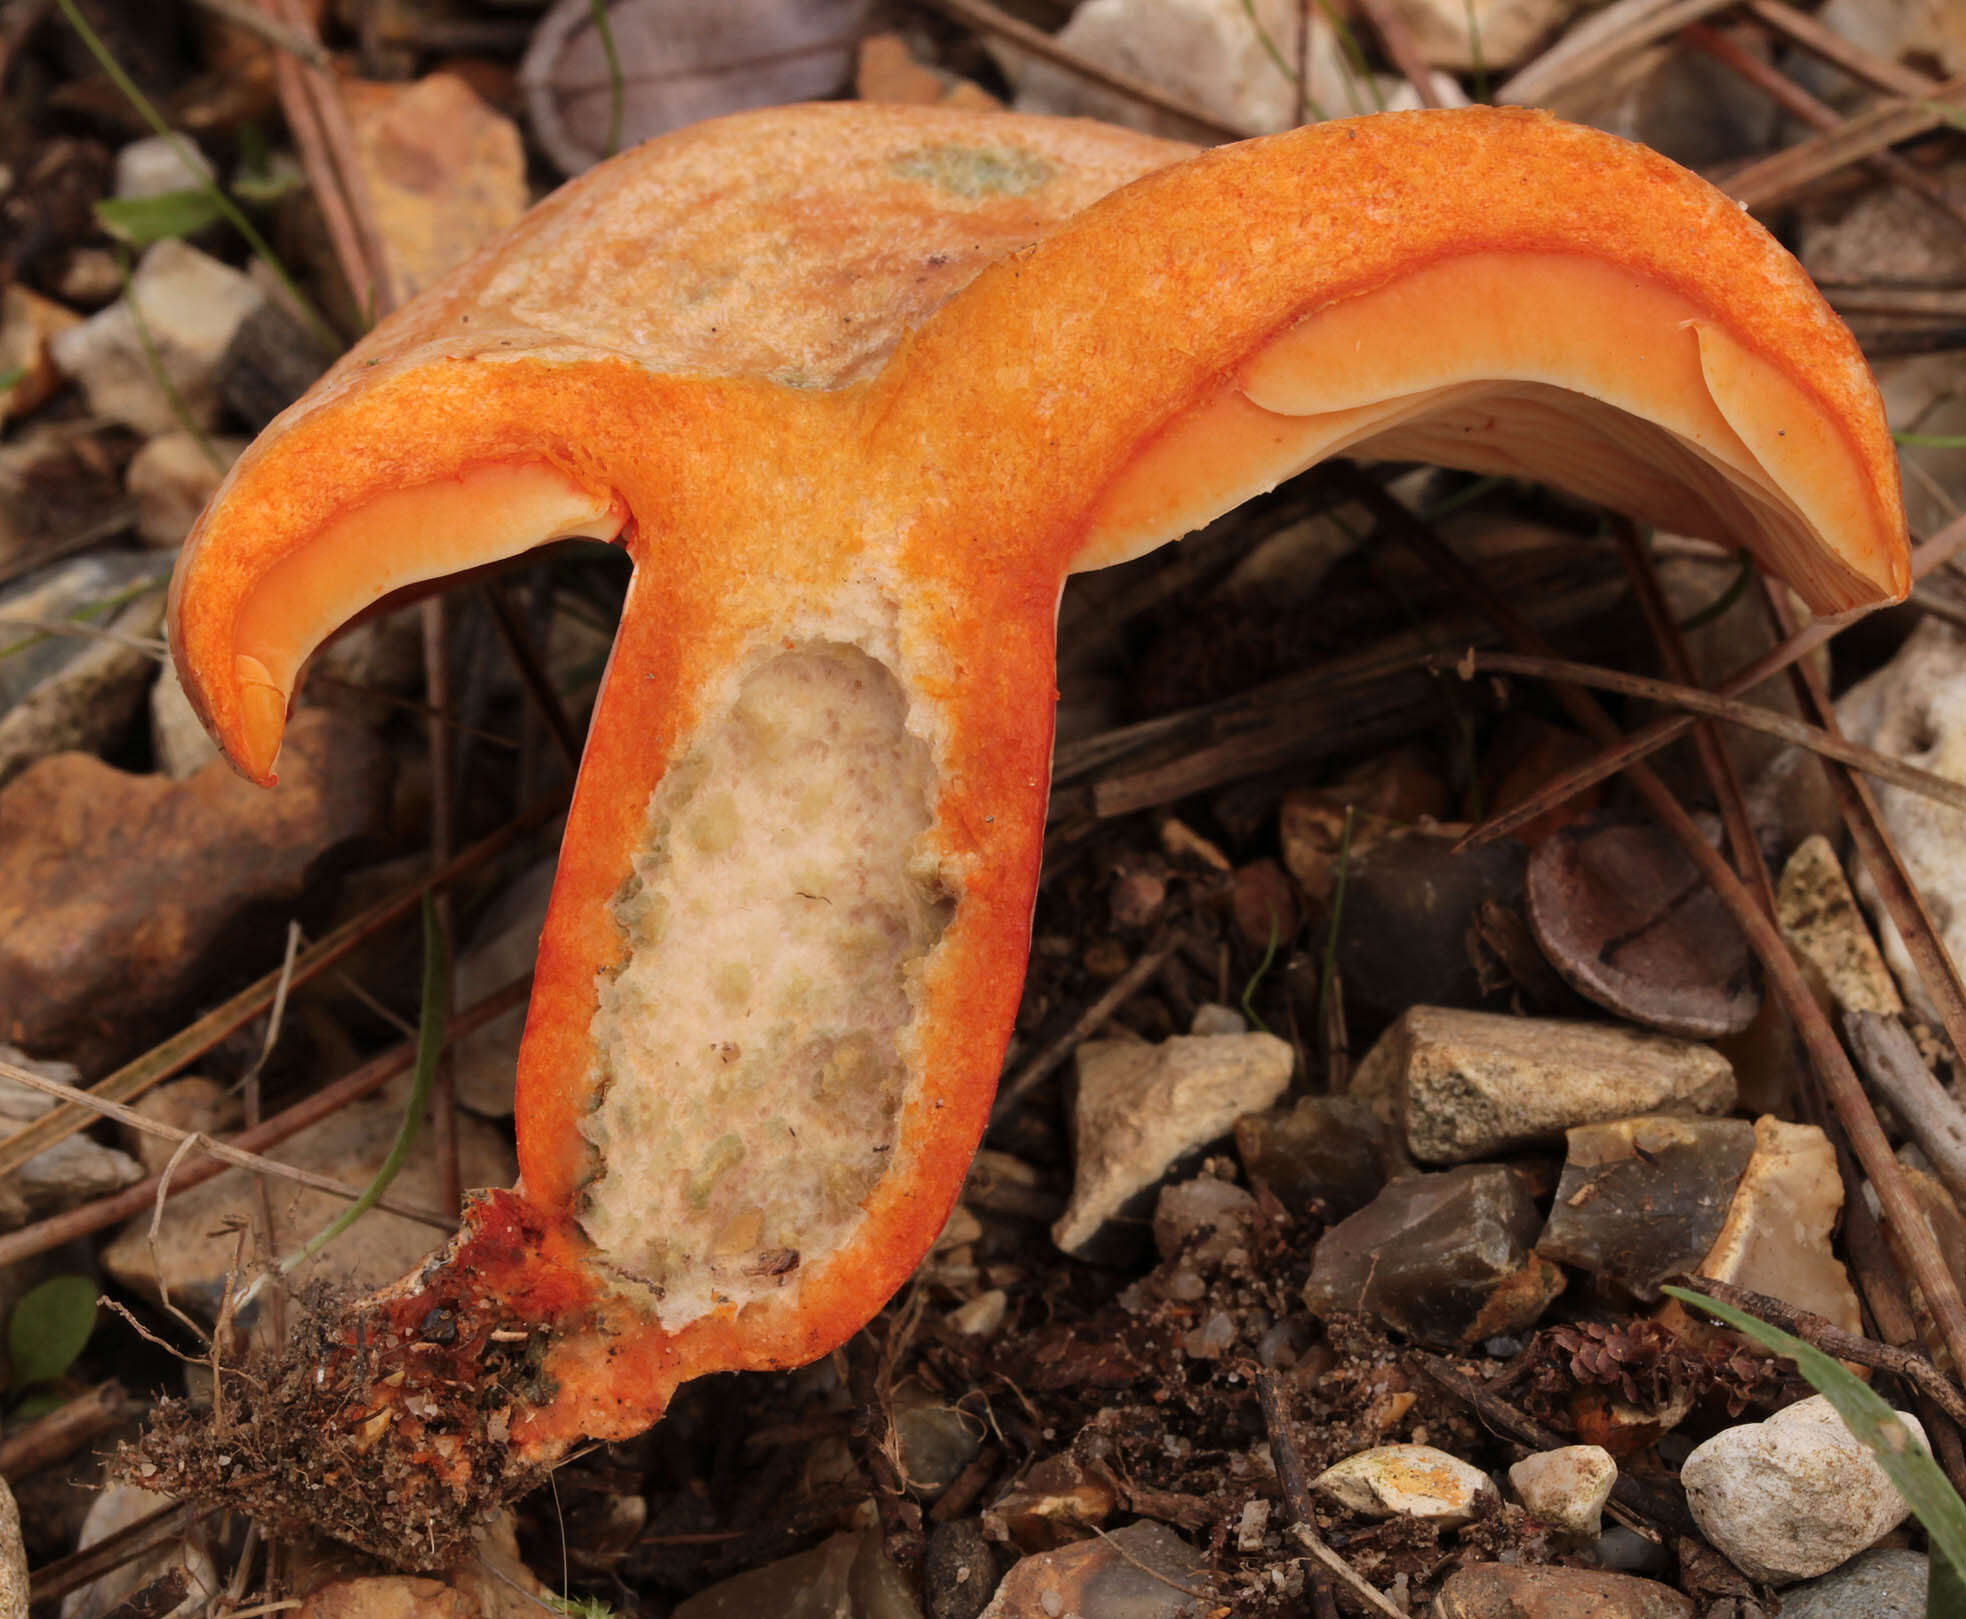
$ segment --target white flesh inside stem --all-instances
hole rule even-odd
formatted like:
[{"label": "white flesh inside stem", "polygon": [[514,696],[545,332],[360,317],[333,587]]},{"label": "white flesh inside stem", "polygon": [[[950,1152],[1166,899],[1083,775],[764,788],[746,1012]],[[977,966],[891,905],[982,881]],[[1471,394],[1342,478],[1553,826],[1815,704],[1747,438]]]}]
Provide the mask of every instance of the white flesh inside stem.
[{"label": "white flesh inside stem", "polygon": [[669,1328],[790,1285],[836,1252],[861,1223],[863,1203],[892,1163],[912,1068],[910,1035],[923,967],[954,911],[925,847],[935,808],[936,778],[929,745],[908,729],[909,701],[891,669],[855,645],[814,638],[754,661],[727,707],[703,725],[651,798],[643,846],[613,908],[627,948],[624,966],[603,980],[592,1035],[599,1071],[583,1132],[599,1151],[598,1174],[586,1189],[580,1220],[612,1268],[651,1287],[658,1318]]}]

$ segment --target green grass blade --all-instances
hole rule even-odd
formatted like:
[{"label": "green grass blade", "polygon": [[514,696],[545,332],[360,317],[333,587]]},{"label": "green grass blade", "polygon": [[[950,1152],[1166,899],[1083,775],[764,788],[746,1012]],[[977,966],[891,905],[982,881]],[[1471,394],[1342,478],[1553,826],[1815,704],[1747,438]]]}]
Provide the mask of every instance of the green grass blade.
[{"label": "green grass blade", "polygon": [[609,123],[604,157],[613,157],[620,149],[623,127],[625,103],[625,76],[611,24],[607,0],[590,0],[591,17],[599,39],[607,68],[609,95]]},{"label": "green grass blade", "polygon": [[280,1262],[280,1272],[288,1274],[324,1249],[376,1205],[405,1166],[418,1139],[444,1045],[450,1006],[451,967],[448,948],[432,894],[423,898],[424,960],[417,1050],[410,1091],[396,1137],[384,1161],[358,1199],[300,1250]]},{"label": "green grass blade", "polygon": [[[121,66],[81,12],[76,0],[55,0],[63,14],[99,67],[153,131],[168,141],[190,174],[205,172],[202,159],[168,123]],[[236,228],[254,255],[274,274],[302,316],[331,352],[339,353],[344,345],[338,333],[301,290],[274,251],[251,222],[219,185],[208,179],[203,188],[220,215]]]},{"label": "green grass blade", "polygon": [[1828,1400],[1849,1429],[1870,1450],[1926,1531],[1933,1557],[1927,1619],[1966,1619],[1966,1606],[1957,1599],[1966,1585],[1966,1505],[1929,1453],[1918,1445],[1885,1400],[1832,1356],[1783,1331],[1716,1300],[1684,1288],[1667,1286],[1662,1291],[1686,1304],[1705,1311],[1762,1347],[1795,1361],[1803,1377]]}]

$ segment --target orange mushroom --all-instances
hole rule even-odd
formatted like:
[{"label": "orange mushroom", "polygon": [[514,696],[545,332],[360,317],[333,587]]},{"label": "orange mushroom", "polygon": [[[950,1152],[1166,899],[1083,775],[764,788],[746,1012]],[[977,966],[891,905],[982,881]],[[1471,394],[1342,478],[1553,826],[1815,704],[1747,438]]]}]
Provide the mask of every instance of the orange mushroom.
[{"label": "orange mushroom", "polygon": [[[1345,120],[1205,153],[1092,124],[924,109],[831,104],[738,116],[654,141],[591,172],[359,345],[242,458],[187,545],[173,594],[174,640],[186,689],[240,769],[270,783],[289,702],[309,653],[339,625],[388,593],[571,534],[621,542],[637,565],[569,819],[517,1080],[521,1188],[479,1199],[449,1253],[353,1312],[346,1342],[288,1394],[319,1422],[391,1447],[393,1504],[368,1539],[451,1537],[491,1498],[583,1437],[638,1432],[692,1375],[806,1362],[845,1340],[902,1284],[947,1218],[984,1127],[1023,976],[1048,790],[1056,603],[1066,574],[1138,556],[1333,453],[1409,458],[1545,479],[1662,525],[1748,548],[1826,615],[1900,598],[1908,576],[1894,449],[1859,349],[1789,256],[1721,193],[1645,149],[1534,113],[1483,108]],[[254,1497],[261,1510],[308,1515],[320,1472]]]}]

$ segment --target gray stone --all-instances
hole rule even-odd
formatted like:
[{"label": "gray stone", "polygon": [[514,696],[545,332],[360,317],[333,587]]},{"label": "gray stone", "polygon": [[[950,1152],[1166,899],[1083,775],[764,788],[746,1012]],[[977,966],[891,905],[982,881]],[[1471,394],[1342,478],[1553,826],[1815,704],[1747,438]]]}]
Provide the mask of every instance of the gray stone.
[{"label": "gray stone", "polygon": [[923,1592],[926,1619],[976,1619],[986,1608],[996,1588],[998,1574],[997,1555],[976,1519],[963,1518],[935,1525],[930,1529],[923,1567]]},{"label": "gray stone", "polygon": [[175,781],[187,780],[219,756],[218,748],[184,692],[173,663],[165,663],[151,687],[149,701],[153,758],[158,769]]},{"label": "gray stone", "polygon": [[1446,1347],[1476,1343],[1502,1332],[1516,1331],[1534,1321],[1564,1284],[1560,1270],[1528,1251],[1540,1217],[1519,1175],[1501,1165],[1472,1165],[1394,1181],[1368,1206],[1328,1230],[1317,1243],[1304,1296],[1314,1315],[1366,1311],[1420,1342]]},{"label": "gray stone", "polygon": [[[1356,75],[1328,18],[1315,9],[1305,13],[1289,0],[1225,0],[1085,0],[1057,36],[1059,43],[1104,67],[1148,81],[1234,127],[1256,133],[1284,130],[1297,122],[1297,89],[1277,60],[1297,61],[1301,19],[1309,17],[1307,110],[1312,118],[1369,112],[1382,103],[1389,109],[1418,105],[1418,97],[1403,79],[1379,75],[1369,84]],[[1092,117],[1175,138],[1195,138],[1192,123],[1092,84],[1084,78],[1011,49],[995,52],[1018,88],[1018,111]],[[1434,88],[1445,104],[1459,104],[1464,94],[1449,76],[1436,73]]]},{"label": "gray stone", "polygon": [[203,441],[188,432],[177,431],[151,438],[130,462],[125,474],[125,486],[138,503],[138,531],[147,544],[163,550],[180,545],[232,464],[245,447],[243,439],[205,437]]},{"label": "gray stone", "polygon": [[212,166],[188,135],[149,135],[118,150],[115,167],[115,197],[125,200],[144,199],[200,187],[213,180]]},{"label": "gray stone", "polygon": [[1468,73],[1479,65],[1489,71],[1504,71],[1514,67],[1581,8],[1582,0],[1389,0],[1388,10],[1411,30],[1422,59],[1433,66]]},{"label": "gray stone", "polygon": [[1383,1038],[1394,1043],[1407,1146],[1424,1163],[1458,1163],[1557,1138],[1574,1126],[1656,1111],[1724,1113],[1735,1099],[1731,1065],[1709,1047],[1621,1026],[1524,1018],[1433,1007],[1415,1007]]},{"label": "gray stone", "polygon": [[[0,593],[0,619],[45,622],[71,619],[112,632],[109,636],[55,633],[0,664],[0,784],[47,755],[72,750],[97,751],[118,737],[135,719],[157,665],[156,655],[122,637],[140,641],[156,635],[164,612],[163,569],[156,558],[103,552],[56,563]],[[9,626],[0,629],[0,645],[12,645],[35,632]],[[145,580],[156,580],[159,588],[131,596]]]},{"label": "gray stone", "polygon": [[1660,1281],[1695,1268],[1713,1247],[1755,1148],[1754,1127],[1745,1120],[1650,1116],[1574,1128],[1567,1133],[1568,1153],[1550,1215],[1535,1247],[1546,1257],[1608,1279],[1643,1299],[1656,1300]]},{"label": "gray stone", "polygon": [[1879,1548],[1863,1553],[1829,1574],[1784,1591],[1780,1619],[1922,1619],[1927,1610],[1930,1559],[1924,1554],[1901,1548]]},{"label": "gray stone", "polygon": [[1054,1240],[1069,1253],[1084,1254],[1109,1222],[1129,1215],[1132,1202],[1157,1183],[1175,1161],[1228,1134],[1242,1115],[1272,1105],[1288,1084],[1294,1059],[1290,1046],[1270,1034],[1172,1038],[1158,1045],[1086,1041],[1077,1051],[1078,1093],[1074,1110],[1075,1182],[1071,1203],[1053,1227]]},{"label": "gray stone", "polygon": [[1784,865],[1777,891],[1778,922],[1817,994],[1836,1015],[1859,1010],[1894,1016],[1903,1010],[1902,1000],[1828,838],[1817,834],[1800,845]]},{"label": "gray stone", "polygon": [[1222,1610],[1207,1592],[1209,1576],[1204,1559],[1172,1530],[1156,1522],[1142,1521],[1102,1536],[1025,1557],[1007,1573],[981,1619],[1059,1619],[1071,1613],[1081,1619],[1198,1619]]},{"label": "gray stone", "polygon": [[[1689,1507],[1705,1536],[1751,1578],[1779,1585],[1826,1574],[1904,1522],[1910,1510],[1868,1448],[1852,1435],[1826,1399],[1815,1396],[1788,1407],[1763,1422],[1726,1428],[1694,1449],[1680,1470]],[[1913,1416],[1899,1412],[1897,1416],[1921,1448],[1927,1444],[1922,1427]]]},{"label": "gray stone", "polygon": [[[1851,689],[1837,703],[1838,720],[1850,739],[1956,781],[1966,781],[1966,634],[1937,618],[1924,618],[1889,664]],[[1925,900],[1954,961],[1966,961],[1966,813],[1905,789],[1880,782],[1871,784],[1886,828],[1896,844],[1910,882]],[[1859,868],[1855,886],[1878,931],[1885,955],[1907,999],[1931,1021],[1939,1021],[1895,926],[1867,874]]]},{"label": "gray stone", "polygon": [[[157,242],[145,252],[133,276],[131,290],[162,367],[192,420],[208,428],[217,414],[216,368],[238,326],[263,300],[248,277],[177,239]],[[85,390],[91,409],[148,435],[170,432],[180,425],[168,397],[158,383],[127,296],[54,339],[51,350],[58,367]]]},{"label": "gray stone", "polygon": [[[72,1135],[28,1159],[18,1170],[0,1180],[0,1226],[18,1225],[110,1194],[143,1178],[143,1167],[127,1154],[97,1142],[87,1134]],[[54,1098],[11,1079],[0,1078],[0,1135],[43,1116],[57,1105]],[[72,1088],[80,1082],[79,1070],[65,1062],[36,1060],[12,1046],[0,1044],[0,1060]]]},{"label": "gray stone", "polygon": [[1453,1528],[1471,1522],[1497,1494],[1489,1475],[1470,1464],[1432,1447],[1415,1444],[1395,1444],[1372,1448],[1345,1458],[1312,1480],[1312,1488],[1348,1511],[1376,1518],[1405,1517]]}]

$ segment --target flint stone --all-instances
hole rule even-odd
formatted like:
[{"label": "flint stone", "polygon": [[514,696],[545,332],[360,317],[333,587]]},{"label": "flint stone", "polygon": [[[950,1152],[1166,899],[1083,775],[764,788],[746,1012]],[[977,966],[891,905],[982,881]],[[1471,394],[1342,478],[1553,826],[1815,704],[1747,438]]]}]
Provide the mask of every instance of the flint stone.
[{"label": "flint stone", "polygon": [[1931,1565],[1925,1554],[1899,1548],[1879,1548],[1863,1553],[1832,1572],[1783,1592],[1781,1619],[1925,1619]]},{"label": "flint stone", "polygon": [[930,1528],[922,1572],[926,1619],[978,1619],[995,1591],[999,1569],[996,1550],[987,1539],[978,1520],[963,1518],[934,1525]]},{"label": "flint stone", "polygon": [[1088,1527],[1103,1524],[1120,1505],[1111,1475],[1104,1468],[1088,1465],[1067,1451],[1041,1459],[1024,1472],[982,1515],[986,1532],[1028,1553],[1042,1552],[1082,1540]]},{"label": "flint stone", "polygon": [[0,423],[30,414],[50,397],[62,381],[48,348],[53,337],[80,324],[83,318],[64,306],[10,281],[0,292],[0,375],[14,378],[0,387]]},{"label": "flint stone", "polygon": [[1025,1557],[1007,1573],[981,1619],[1056,1619],[1071,1613],[1082,1619],[1197,1619],[1220,1611],[1218,1603],[1192,1594],[1205,1588],[1209,1577],[1206,1562],[1176,1532],[1157,1522],[1141,1521],[1106,1535]]},{"label": "flint stone", "polygon": [[1362,1099],[1345,1096],[1311,1096],[1300,1099],[1293,1108],[1249,1114],[1235,1124],[1238,1155],[1251,1178],[1266,1185],[1292,1214],[1303,1217],[1315,1211],[1324,1220],[1340,1219],[1358,1210],[1376,1196],[1403,1158],[1390,1132]]},{"label": "flint stone", "polygon": [[1417,1175],[1391,1183],[1371,1204],[1328,1230],[1317,1242],[1304,1297],[1314,1315],[1367,1311],[1419,1342],[1445,1347],[1467,1345],[1529,1325],[1564,1286],[1560,1270],[1528,1252],[1540,1218],[1521,1177],[1503,1165],[1471,1165],[1439,1173]]},{"label": "flint stone", "polygon": [[[1831,1237],[1844,1197],[1833,1148],[1821,1129],[1764,1116],[1755,1123],[1755,1146],[1718,1237],[1697,1268],[1701,1274],[1777,1298],[1826,1317],[1844,1331],[1861,1332],[1860,1306],[1844,1266],[1835,1256]],[[1661,1315],[1677,1327],[1689,1320],[1683,1308],[1674,1302]]]},{"label": "flint stone", "polygon": [[1565,1567],[1480,1564],[1459,1569],[1444,1582],[1434,1600],[1433,1619],[1582,1619],[1694,1619],[1697,1611],[1692,1601],[1667,1585],[1618,1573]]},{"label": "flint stone", "polygon": [[[1749,1577],[1778,1586],[1828,1573],[1903,1523],[1911,1511],[1869,1449],[1849,1431],[1825,1397],[1815,1396],[1788,1407],[1763,1422],[1728,1427],[1699,1446],[1687,1458],[1680,1472],[1689,1507],[1705,1536]],[[1919,1447],[1929,1449],[1922,1426],[1908,1413],[1895,1414]]]},{"label": "flint stone", "polygon": [[1072,1200],[1053,1228],[1054,1241],[1067,1252],[1084,1256],[1108,1224],[1132,1215],[1134,1201],[1158,1183],[1173,1162],[1228,1134],[1242,1115],[1272,1105],[1288,1084],[1294,1059],[1290,1046],[1272,1035],[1254,1033],[1234,1036],[1174,1037],[1158,1045],[1086,1041],[1077,1051],[1078,1092],[1074,1114],[1076,1176]]},{"label": "flint stone", "polygon": [[1360,1452],[1337,1463],[1312,1481],[1313,1489],[1349,1511],[1376,1518],[1404,1517],[1454,1528],[1472,1521],[1496,1495],[1495,1485],[1484,1472],[1436,1448],[1414,1444],[1392,1444]]},{"label": "flint stone", "polygon": [[1859,1010],[1894,1016],[1903,1011],[1902,999],[1858,905],[1842,866],[1827,838],[1816,834],[1800,845],[1783,868],[1777,892],[1777,916],[1784,935],[1797,955],[1816,995],[1837,1015]]},{"label": "flint stone", "polygon": [[1601,1533],[1601,1513],[1619,1474],[1611,1453],[1596,1445],[1570,1445],[1536,1453],[1511,1466],[1507,1477],[1526,1510],[1554,1524],[1566,1534],[1593,1540]]},{"label": "flint stone", "polygon": [[[143,254],[130,285],[159,361],[193,420],[204,429],[213,425],[219,403],[214,374],[239,324],[262,303],[262,294],[245,275],[177,239],[157,242]],[[158,384],[127,297],[53,339],[52,352],[57,366],[84,389],[93,413],[120,421],[148,436],[174,431],[179,424],[171,402]]]},{"label": "flint stone", "polygon": [[1657,1300],[1659,1282],[1696,1268],[1716,1242],[1755,1147],[1755,1128],[1745,1120],[1653,1116],[1576,1127],[1567,1133],[1568,1153],[1550,1217],[1535,1247],[1545,1257],[1609,1279],[1641,1299]]},{"label": "flint stone", "polygon": [[1422,1163],[1457,1163],[1556,1138],[1571,1127],[1655,1111],[1725,1113],[1736,1096],[1729,1062],[1708,1047],[1624,1027],[1515,1017],[1425,1006],[1412,1008],[1384,1038],[1392,1044],[1408,1150]]}]

